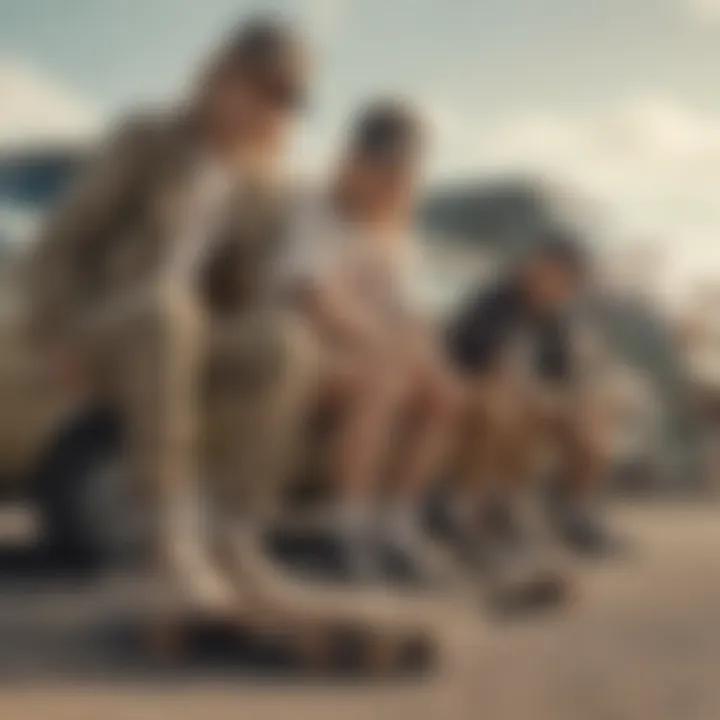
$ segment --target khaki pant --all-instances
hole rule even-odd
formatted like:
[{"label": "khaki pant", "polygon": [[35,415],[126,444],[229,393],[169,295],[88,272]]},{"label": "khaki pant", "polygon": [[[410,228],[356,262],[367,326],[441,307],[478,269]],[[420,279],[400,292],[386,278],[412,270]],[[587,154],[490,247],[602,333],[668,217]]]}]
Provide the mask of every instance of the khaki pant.
[{"label": "khaki pant", "polygon": [[298,320],[271,310],[249,311],[237,317],[220,320],[208,317],[194,297],[185,292],[157,293],[97,319],[88,335],[90,354],[99,386],[121,410],[126,430],[126,450],[131,475],[145,506],[150,508],[161,555],[172,554],[179,545],[199,546],[199,506],[209,503],[228,516],[262,516],[271,512],[277,503],[304,426],[302,421],[316,391],[318,354],[310,337]]}]

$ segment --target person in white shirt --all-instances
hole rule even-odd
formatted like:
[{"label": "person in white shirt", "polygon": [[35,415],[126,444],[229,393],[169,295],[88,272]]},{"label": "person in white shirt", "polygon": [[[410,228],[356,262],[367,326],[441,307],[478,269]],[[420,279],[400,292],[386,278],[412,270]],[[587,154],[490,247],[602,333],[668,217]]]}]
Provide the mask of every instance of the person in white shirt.
[{"label": "person in white shirt", "polygon": [[406,105],[395,101],[378,101],[368,106],[359,116],[328,190],[301,203],[287,251],[276,276],[278,291],[291,298],[297,312],[304,314],[319,339],[323,355],[325,401],[334,403],[337,421],[332,470],[340,505],[337,512],[351,570],[364,576],[390,573],[408,578],[426,577],[424,560],[413,550],[419,546],[418,506],[427,484],[442,458],[448,440],[454,402],[454,387],[450,375],[443,367],[431,334],[419,315],[413,292],[416,252],[411,233],[414,203],[422,167],[423,133],[416,115]]}]

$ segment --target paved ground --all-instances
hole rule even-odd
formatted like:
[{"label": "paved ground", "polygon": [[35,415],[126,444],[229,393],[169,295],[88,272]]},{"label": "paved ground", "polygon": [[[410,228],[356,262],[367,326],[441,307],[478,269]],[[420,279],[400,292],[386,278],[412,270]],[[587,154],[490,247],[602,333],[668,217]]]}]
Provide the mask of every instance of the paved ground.
[{"label": "paved ground", "polygon": [[466,611],[449,612],[447,624],[451,647],[445,665],[435,677],[397,684],[339,684],[268,676],[246,667],[225,668],[220,674],[199,670],[172,677],[103,653],[107,646],[107,588],[90,592],[35,583],[0,588],[0,717],[12,720],[96,720],[161,718],[213,720],[217,718],[343,720],[413,718],[417,720],[679,720],[717,720],[720,716],[720,508],[657,507],[617,511],[616,522],[636,543],[632,556],[601,567],[581,569],[581,597],[566,613],[530,622],[500,624]]}]

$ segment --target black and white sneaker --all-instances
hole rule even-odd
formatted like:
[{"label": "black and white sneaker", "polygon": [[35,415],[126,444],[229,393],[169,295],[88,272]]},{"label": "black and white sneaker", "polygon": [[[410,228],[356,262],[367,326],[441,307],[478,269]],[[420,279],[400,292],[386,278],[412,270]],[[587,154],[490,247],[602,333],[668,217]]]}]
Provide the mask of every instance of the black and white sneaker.
[{"label": "black and white sneaker", "polygon": [[397,535],[383,534],[378,537],[376,545],[378,566],[386,583],[407,589],[425,591],[440,591],[449,589],[457,583],[458,572],[457,561],[437,543],[419,530],[413,533],[405,532]]},{"label": "black and white sneaker", "polygon": [[370,537],[359,536],[335,525],[321,524],[317,526],[302,526],[278,527],[266,535],[266,547],[267,551],[290,572],[309,580],[342,585],[354,585],[377,584],[380,574],[374,545]]},{"label": "black and white sneaker", "polygon": [[550,610],[562,605],[570,598],[570,578],[552,555],[550,548],[543,538],[524,527],[520,517],[508,507],[497,506],[489,509],[481,542],[477,555],[477,571],[482,591],[491,610],[497,614],[513,616]]},{"label": "black and white sneaker", "polygon": [[570,550],[582,556],[597,558],[616,555],[622,550],[621,543],[611,533],[601,520],[598,515],[584,508],[568,508],[557,519],[555,524],[560,537]]}]

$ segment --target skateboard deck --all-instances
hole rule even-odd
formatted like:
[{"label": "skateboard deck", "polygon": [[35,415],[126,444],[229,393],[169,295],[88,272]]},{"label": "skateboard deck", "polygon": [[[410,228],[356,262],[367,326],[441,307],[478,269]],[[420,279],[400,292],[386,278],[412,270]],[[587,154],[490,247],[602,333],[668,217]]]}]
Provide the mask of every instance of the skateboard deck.
[{"label": "skateboard deck", "polygon": [[234,620],[221,623],[195,617],[176,618],[171,622],[155,623],[147,629],[147,648],[153,660],[163,665],[175,665],[191,659],[207,650],[209,644],[221,645],[225,652],[249,653],[255,656],[271,656],[285,666],[305,674],[337,675],[347,673],[369,677],[388,678],[430,672],[439,662],[439,645],[434,637],[422,632],[380,630],[362,624],[323,622],[308,624],[293,622],[291,626],[268,625],[264,617],[260,623],[249,613]]},{"label": "skateboard deck", "polygon": [[435,601],[392,594],[387,588],[369,589],[313,583],[298,579],[279,569],[262,550],[255,535],[246,534],[233,543],[231,571],[238,591],[238,602],[230,617],[211,618],[187,608],[159,615],[152,623],[148,633],[149,649],[153,657],[164,662],[175,662],[193,653],[195,639],[209,632],[223,636],[230,644],[235,640],[257,646],[272,646],[299,668],[307,671],[328,672],[350,670],[373,676],[391,676],[399,673],[428,670],[438,661],[441,650],[435,619],[438,608]]}]

